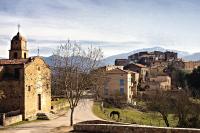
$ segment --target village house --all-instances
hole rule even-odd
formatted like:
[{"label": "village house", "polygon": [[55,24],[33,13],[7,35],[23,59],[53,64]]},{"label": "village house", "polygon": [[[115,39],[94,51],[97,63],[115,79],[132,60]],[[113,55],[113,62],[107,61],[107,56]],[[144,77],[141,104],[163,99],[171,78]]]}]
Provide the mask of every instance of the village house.
[{"label": "village house", "polygon": [[115,65],[118,66],[125,66],[129,64],[128,59],[116,59],[115,61]]},{"label": "village house", "polygon": [[125,70],[128,70],[139,73],[139,81],[140,79],[143,83],[148,75],[149,69],[145,66],[141,64],[135,63],[131,63],[125,66],[124,67]]},{"label": "village house", "polygon": [[186,71],[187,72],[192,72],[193,69],[198,67],[199,65],[200,67],[200,61],[185,61],[181,59],[177,60],[176,60],[172,62],[172,66],[177,69]]},{"label": "village house", "polygon": [[161,76],[150,77],[149,80],[144,84],[146,84],[145,91],[158,91],[156,90],[166,91],[171,90],[171,77],[166,75],[159,75]]},{"label": "village house", "polygon": [[124,66],[120,66],[112,65],[108,65],[106,66],[101,67],[98,69],[101,69],[105,71],[113,70],[114,69],[118,68],[122,70],[124,69]]},{"label": "village house", "polygon": [[41,57],[37,56],[33,57],[28,57],[27,41],[18,31],[17,35],[12,38],[11,42],[11,46],[9,52],[9,59],[0,59],[0,88],[3,92],[5,96],[4,98],[0,100],[0,113],[6,113],[12,111],[16,111],[22,114],[22,119],[25,120],[31,118],[36,117],[37,113],[49,113],[51,109],[51,71],[48,65],[44,61]]},{"label": "village house", "polygon": [[153,63],[157,61],[161,61],[164,62],[168,61],[170,62],[177,59],[177,53],[168,51],[164,52],[159,51],[147,52],[149,51],[145,51],[137,53],[136,53],[129,56],[128,57],[129,62],[138,63],[149,66],[152,66],[152,62]]},{"label": "village house", "polygon": [[104,88],[101,93],[103,98],[106,99],[119,99],[123,102],[130,103],[132,102],[133,98],[137,96],[137,87],[138,83],[139,75],[138,73],[127,70],[124,70],[117,68],[114,69],[106,71],[106,75],[107,79],[105,83]]}]

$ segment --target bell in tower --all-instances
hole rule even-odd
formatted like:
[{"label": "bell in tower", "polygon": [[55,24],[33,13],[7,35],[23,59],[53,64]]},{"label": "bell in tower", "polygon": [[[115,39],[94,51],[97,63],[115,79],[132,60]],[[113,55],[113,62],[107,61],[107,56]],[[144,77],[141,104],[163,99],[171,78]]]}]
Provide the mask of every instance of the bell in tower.
[{"label": "bell in tower", "polygon": [[26,59],[28,56],[27,44],[27,40],[22,36],[21,35],[19,32],[19,24],[18,26],[18,31],[17,35],[14,36],[11,41],[11,47],[9,51],[9,59]]}]

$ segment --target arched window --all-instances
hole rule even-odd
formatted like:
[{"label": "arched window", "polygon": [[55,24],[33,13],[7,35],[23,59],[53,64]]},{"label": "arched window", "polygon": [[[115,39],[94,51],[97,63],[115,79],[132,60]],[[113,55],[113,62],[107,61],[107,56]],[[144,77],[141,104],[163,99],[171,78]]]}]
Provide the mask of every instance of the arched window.
[{"label": "arched window", "polygon": [[14,59],[17,59],[18,55],[16,51],[14,54]]}]

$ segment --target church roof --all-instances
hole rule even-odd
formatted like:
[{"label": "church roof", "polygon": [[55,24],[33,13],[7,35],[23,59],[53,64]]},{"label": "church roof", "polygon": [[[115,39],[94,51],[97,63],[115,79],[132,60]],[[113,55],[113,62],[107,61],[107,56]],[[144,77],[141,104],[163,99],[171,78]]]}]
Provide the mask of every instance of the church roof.
[{"label": "church roof", "polygon": [[30,57],[25,59],[0,59],[0,65],[13,65],[11,64],[16,65],[25,64],[29,63],[33,61],[37,58],[43,59],[41,57],[37,56],[32,56],[34,57]]},{"label": "church roof", "polygon": [[[40,59],[44,61],[45,62],[43,58],[39,56],[32,56],[34,57],[30,57],[25,59],[0,59],[0,66],[7,65],[19,65],[28,64],[32,62],[34,62],[35,59]],[[49,69],[49,65],[45,63],[47,66]]]},{"label": "church roof", "polygon": [[129,74],[136,73],[138,73],[133,71],[127,70],[123,70],[119,68],[115,68],[115,69],[110,70],[105,73],[111,73],[115,72],[120,73],[124,73]]},{"label": "church roof", "polygon": [[133,65],[141,68],[146,68],[146,66],[138,63],[131,63],[126,66],[129,66]]},{"label": "church roof", "polygon": [[16,65],[21,64],[25,64],[29,62],[29,58],[27,59],[12,59],[14,60],[6,59],[0,59],[0,65],[8,65],[15,64]]}]

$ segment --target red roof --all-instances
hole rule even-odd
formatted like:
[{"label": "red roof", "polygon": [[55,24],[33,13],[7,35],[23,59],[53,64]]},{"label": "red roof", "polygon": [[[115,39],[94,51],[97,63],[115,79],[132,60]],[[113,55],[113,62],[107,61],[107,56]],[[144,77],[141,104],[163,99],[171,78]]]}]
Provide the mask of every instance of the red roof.
[{"label": "red roof", "polygon": [[7,59],[0,59],[0,65],[14,65],[27,64],[33,61],[37,58],[39,58],[43,60],[41,57],[37,56],[32,56],[34,57],[30,57],[26,59],[11,59],[13,60]]},{"label": "red roof", "polygon": [[143,67],[143,68],[147,66],[140,64],[135,63],[137,64],[134,65],[141,67]]},{"label": "red roof", "polygon": [[29,62],[29,59],[16,59],[12,60],[6,59],[0,59],[0,65],[4,65],[17,64],[24,64]]},{"label": "red roof", "polygon": [[146,68],[146,66],[141,64],[135,63],[130,63],[132,64],[128,64],[127,66],[132,65],[134,65],[138,67],[145,68]]},{"label": "red roof", "polygon": [[113,71],[118,70],[120,71],[128,74],[129,73],[138,73],[133,71],[127,70],[123,70],[118,68],[114,68],[116,69],[113,69],[106,72],[109,73]]}]

